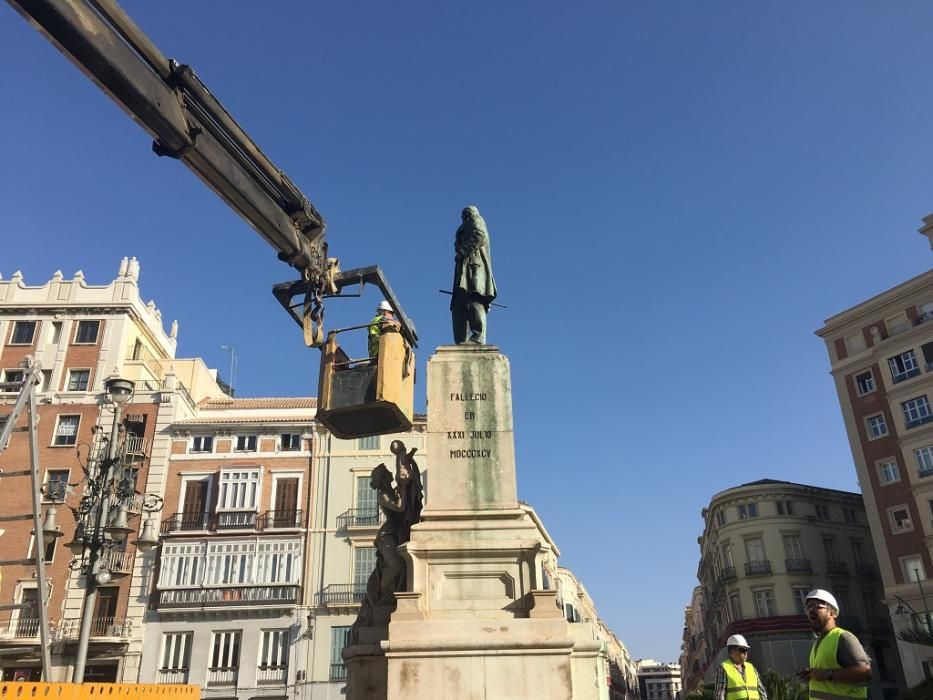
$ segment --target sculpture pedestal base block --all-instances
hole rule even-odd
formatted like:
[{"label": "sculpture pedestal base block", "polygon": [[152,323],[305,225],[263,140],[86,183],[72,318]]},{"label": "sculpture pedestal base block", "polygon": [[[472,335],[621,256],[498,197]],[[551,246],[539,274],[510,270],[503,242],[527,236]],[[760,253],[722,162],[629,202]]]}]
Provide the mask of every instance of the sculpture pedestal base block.
[{"label": "sculpture pedestal base block", "polygon": [[399,548],[408,563],[409,591],[397,594],[397,607],[383,636],[371,644],[360,643],[345,650],[349,700],[476,700],[492,698],[499,700],[562,700],[595,697],[597,663],[577,663],[578,657],[599,652],[599,642],[579,639],[556,603],[556,590],[545,590],[543,563],[556,559],[550,540],[532,509],[517,502],[509,365],[507,358],[488,345],[442,346],[428,363],[427,499],[422,522],[412,528],[410,541]]}]

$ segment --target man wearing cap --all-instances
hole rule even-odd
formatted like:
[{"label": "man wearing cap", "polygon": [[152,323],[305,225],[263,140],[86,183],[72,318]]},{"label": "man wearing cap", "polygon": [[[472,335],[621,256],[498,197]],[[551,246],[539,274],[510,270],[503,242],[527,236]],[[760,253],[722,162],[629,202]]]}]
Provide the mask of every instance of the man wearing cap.
[{"label": "man wearing cap", "polygon": [[807,618],[812,629],[818,636],[810,652],[809,666],[796,674],[801,679],[809,682],[809,697],[813,699],[830,700],[868,697],[868,685],[871,680],[871,662],[860,642],[853,634],[837,626],[836,619],[839,613],[838,603],[832,594],[820,588],[807,593],[806,604]]},{"label": "man wearing cap", "polygon": [[767,693],[754,666],[747,659],[749,646],[743,635],[733,635],[728,638],[726,645],[728,650],[729,657],[722,662],[716,673],[713,700],[767,700]]},{"label": "man wearing cap", "polygon": [[385,323],[398,327],[398,323],[395,319],[392,308],[386,300],[382,300],[378,306],[376,311],[376,315],[370,322],[368,328],[368,351],[369,357],[374,358],[378,357],[379,343],[379,339]]}]

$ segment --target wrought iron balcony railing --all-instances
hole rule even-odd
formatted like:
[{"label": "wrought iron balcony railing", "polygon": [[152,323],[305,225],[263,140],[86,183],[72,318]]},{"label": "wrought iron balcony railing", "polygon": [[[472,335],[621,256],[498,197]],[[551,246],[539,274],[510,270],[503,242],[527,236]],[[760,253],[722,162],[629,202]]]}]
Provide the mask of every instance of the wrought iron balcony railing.
[{"label": "wrought iron balcony railing", "polygon": [[842,576],[848,576],[848,566],[845,562],[839,561],[827,560],[826,565],[827,572],[829,575]]},{"label": "wrought iron balcony railing", "polygon": [[195,531],[245,530],[267,530],[305,527],[305,513],[300,510],[270,510],[260,516],[255,510],[209,512],[175,513],[164,520],[161,525],[161,535],[183,534]]},{"label": "wrought iron balcony railing", "polygon": [[271,529],[279,529],[303,527],[304,523],[303,514],[301,510],[272,510],[265,513],[259,520],[259,527],[264,530]]},{"label": "wrought iron balcony railing", "polygon": [[32,617],[21,617],[18,620],[12,621],[0,627],[0,640],[23,639],[29,639],[38,637],[39,625],[39,619]]},{"label": "wrought iron balcony railing", "polygon": [[158,607],[163,608],[190,608],[281,605],[294,605],[298,603],[299,586],[295,584],[287,585],[268,585],[158,590]]},{"label": "wrought iron balcony railing", "polygon": [[205,531],[209,529],[211,518],[210,512],[197,512],[195,513],[175,513],[163,521],[161,528],[162,535],[167,534],[190,531]]},{"label": "wrought iron balcony railing", "polygon": [[747,576],[762,575],[767,575],[771,573],[771,566],[769,560],[763,560],[759,561],[750,561],[745,563],[745,573]]},{"label": "wrought iron balcony railing", "polygon": [[737,579],[737,574],[734,566],[730,566],[722,568],[720,575],[720,581],[723,582],[731,581]]},{"label": "wrought iron balcony railing", "polygon": [[349,584],[330,584],[317,593],[317,605],[324,607],[349,606],[360,604],[366,595],[366,584],[354,583]]},{"label": "wrought iron balcony railing", "polygon": [[786,571],[790,573],[792,572],[797,573],[808,573],[812,571],[810,560],[805,558],[786,558],[785,563]]},{"label": "wrought iron balcony railing", "polygon": [[351,528],[377,528],[383,523],[385,518],[383,512],[378,508],[352,508],[337,517],[337,526],[338,530],[343,530]]}]

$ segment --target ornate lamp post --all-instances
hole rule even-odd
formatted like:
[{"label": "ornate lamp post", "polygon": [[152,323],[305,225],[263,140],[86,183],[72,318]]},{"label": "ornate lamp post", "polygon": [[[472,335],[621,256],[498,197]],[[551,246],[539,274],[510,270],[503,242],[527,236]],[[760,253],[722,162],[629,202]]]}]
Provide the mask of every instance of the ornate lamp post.
[{"label": "ornate lamp post", "polygon": [[[81,614],[78,645],[72,682],[83,682],[88,649],[99,586],[108,584],[113,577],[103,552],[125,542],[129,533],[133,531],[128,522],[133,499],[140,494],[135,489],[135,473],[124,465],[123,458],[127,450],[126,442],[129,438],[122,429],[121,418],[123,405],[133,396],[134,382],[115,376],[106,379],[106,388],[113,407],[113,420],[109,440],[99,434],[88,460],[84,484],[84,493],[77,507],[72,509],[76,522],[75,538],[66,545],[75,556],[70,565],[72,569],[86,571],[86,591]],[[153,514],[162,509],[162,499],[153,493],[142,496],[141,510],[145,515],[142,532],[135,544],[140,551],[148,551],[159,543],[154,533]]]}]

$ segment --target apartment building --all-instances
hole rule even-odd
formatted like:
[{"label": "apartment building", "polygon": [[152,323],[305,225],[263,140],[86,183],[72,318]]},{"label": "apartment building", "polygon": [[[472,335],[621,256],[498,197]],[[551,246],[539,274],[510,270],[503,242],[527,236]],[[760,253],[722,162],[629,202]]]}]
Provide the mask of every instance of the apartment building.
[{"label": "apartment building", "polygon": [[[931,625],[926,613],[933,588],[926,580],[933,570],[931,547],[933,536],[933,376],[933,271],[925,272],[827,319],[817,335],[824,340],[858,478],[863,493],[874,546],[878,554],[885,604],[896,629],[906,625]],[[933,648],[897,642],[908,687],[933,676]],[[933,215],[927,216],[920,232],[933,243]]]},{"label": "apartment building", "polygon": [[706,638],[703,632],[703,590],[702,586],[696,586],[693,590],[690,603],[685,610],[685,623],[683,632],[679,664],[681,668],[682,680],[682,687],[685,692],[701,691],[703,682],[703,672],[707,665],[710,654],[706,646]]},{"label": "apartment building", "polygon": [[[117,376],[134,381],[134,394],[122,408],[118,440],[122,466],[135,476],[136,490],[145,492],[151,462],[167,449],[160,440],[158,426],[167,422],[185,401],[194,404],[183,385],[171,377],[172,388],[166,386],[166,367],[177,362],[192,368],[193,361],[175,361],[177,324],[166,333],[158,308],[141,300],[138,287],[139,265],[135,259],[123,259],[116,278],[105,286],[88,285],[80,271],[68,280],[58,271],[44,285],[28,286],[20,273],[0,282],[0,374],[5,382],[14,382],[22,378],[22,363],[29,358],[41,364],[43,380],[39,388],[38,429],[40,475],[43,482],[43,512],[55,507],[63,536],[44,549],[49,592],[52,680],[71,680],[85,589],[87,553],[73,555],[65,545],[75,539],[75,521],[70,512],[77,508],[87,485],[84,468],[110,434],[115,415],[105,387],[108,377]],[[104,551],[103,568],[109,581],[100,587],[92,621],[86,680],[136,682],[142,649],[141,611],[153,555],[135,551],[135,534],[127,542]],[[5,564],[0,591],[0,604],[26,607],[0,612],[0,665],[4,680],[38,680],[39,668],[38,599],[34,563]],[[27,560],[35,556],[31,519],[31,482],[23,467],[29,464],[28,432],[16,432],[0,458],[0,508],[7,520],[0,542],[0,560]],[[17,397],[15,390],[0,394],[0,421]],[[139,497],[130,504],[130,524],[139,531]],[[18,426],[27,426],[23,415]]]},{"label": "apartment building", "polygon": [[157,566],[153,571],[150,604],[147,613],[141,683],[189,683],[203,686],[205,697],[286,696],[296,680],[295,647],[305,628],[302,599],[314,411],[317,402],[312,398],[219,398],[202,401],[191,416],[174,420],[168,429],[172,440],[164,474],[164,507]]},{"label": "apartment building", "polygon": [[652,659],[645,659],[638,662],[638,678],[641,700],[681,700],[681,673],[679,664],[659,662]]},{"label": "apartment building", "polygon": [[725,657],[724,641],[732,634],[743,634],[751,645],[750,657],[760,671],[772,668],[786,677],[807,664],[813,637],[804,613],[806,593],[816,587],[832,591],[840,604],[839,624],[857,635],[873,660],[872,694],[879,697],[896,698],[902,676],[892,628],[881,603],[882,589],[864,505],[860,494],[766,479],[718,492],[702,512],[704,531],[698,539],[701,554],[697,572],[703,599],[694,596],[685,624],[696,661],[690,670],[690,682],[695,685],[699,674],[711,683],[717,666]]}]

